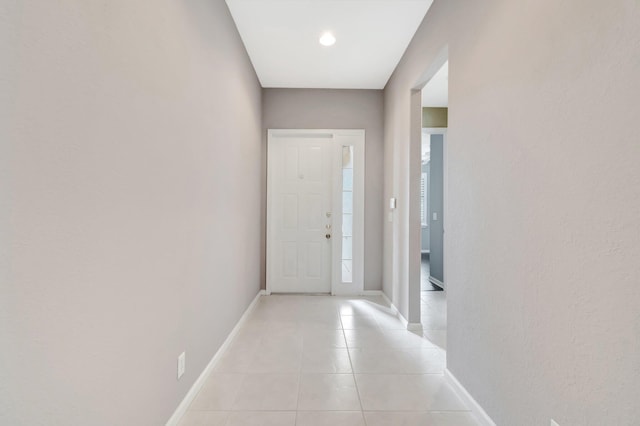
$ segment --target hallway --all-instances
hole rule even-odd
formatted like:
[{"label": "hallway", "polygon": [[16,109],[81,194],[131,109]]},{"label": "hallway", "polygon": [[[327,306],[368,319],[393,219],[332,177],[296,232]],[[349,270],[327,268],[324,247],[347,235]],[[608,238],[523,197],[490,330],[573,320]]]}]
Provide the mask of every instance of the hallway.
[{"label": "hallway", "polygon": [[379,296],[355,298],[320,296],[262,296],[251,314],[217,364],[183,419],[181,426],[208,425],[212,426],[259,425],[297,426],[330,425],[334,426],[431,425],[471,426],[477,424],[467,408],[446,382],[443,375],[446,359],[446,312],[444,292],[430,292],[422,296],[423,322],[433,328],[421,334],[408,331],[394,315],[385,300]]}]

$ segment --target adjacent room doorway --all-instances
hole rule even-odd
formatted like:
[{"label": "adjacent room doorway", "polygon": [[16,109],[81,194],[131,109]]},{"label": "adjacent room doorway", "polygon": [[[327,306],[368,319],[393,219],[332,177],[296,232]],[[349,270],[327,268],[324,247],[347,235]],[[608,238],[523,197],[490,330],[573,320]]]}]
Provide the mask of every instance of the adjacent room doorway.
[{"label": "adjacent room doorway", "polygon": [[302,293],[361,294],[364,287],[364,130],[294,130],[270,129],[268,133],[267,206],[267,293]]},{"label": "adjacent room doorway", "polygon": [[448,48],[445,46],[420,77],[411,92],[410,207],[409,222],[410,220],[409,297],[408,322],[415,328],[420,327],[424,330],[441,331],[446,328],[446,317],[447,263],[445,234],[447,213],[447,178],[448,172],[447,157],[448,99]]},{"label": "adjacent room doorway", "polygon": [[421,291],[440,291],[444,289],[444,163],[444,153],[446,133],[446,128],[423,128],[422,152],[421,211]]}]

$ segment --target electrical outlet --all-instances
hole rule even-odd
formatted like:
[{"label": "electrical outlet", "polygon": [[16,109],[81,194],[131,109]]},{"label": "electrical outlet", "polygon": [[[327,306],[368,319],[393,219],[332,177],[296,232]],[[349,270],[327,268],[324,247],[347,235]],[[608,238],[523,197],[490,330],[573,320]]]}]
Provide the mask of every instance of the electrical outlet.
[{"label": "electrical outlet", "polygon": [[551,419],[550,422],[550,426],[559,426],[559,425],[555,420]]},{"label": "electrical outlet", "polygon": [[177,378],[180,379],[185,372],[186,364],[186,356],[185,352],[184,352],[179,355],[177,365]]}]

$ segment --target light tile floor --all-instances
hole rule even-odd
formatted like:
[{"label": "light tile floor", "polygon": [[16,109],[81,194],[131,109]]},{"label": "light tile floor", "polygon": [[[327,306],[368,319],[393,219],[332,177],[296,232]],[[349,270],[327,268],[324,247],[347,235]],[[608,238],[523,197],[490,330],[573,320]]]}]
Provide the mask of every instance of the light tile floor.
[{"label": "light tile floor", "polygon": [[381,297],[344,298],[325,296],[262,296],[252,313],[221,358],[182,420],[181,426],[270,426],[364,426],[403,425],[471,426],[477,424],[468,409],[442,377],[446,361],[446,293],[429,291],[421,294],[422,320],[425,330],[421,333],[407,331]]}]

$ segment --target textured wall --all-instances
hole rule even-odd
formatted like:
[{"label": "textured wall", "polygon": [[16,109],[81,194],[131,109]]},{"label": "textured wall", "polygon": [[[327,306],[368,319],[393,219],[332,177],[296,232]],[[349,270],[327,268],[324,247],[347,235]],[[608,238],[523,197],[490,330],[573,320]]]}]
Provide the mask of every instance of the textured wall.
[{"label": "textured wall", "polygon": [[[0,425],[163,425],[259,290],[260,197],[261,189],[261,88],[223,0],[131,2],[127,1],[90,2],[69,0],[52,2],[10,1],[0,2],[0,148],[1,166],[0,220]],[[176,358],[186,349],[187,373],[176,382]]]},{"label": "textured wall", "polygon": [[[382,286],[382,229],[383,203],[382,198],[383,176],[383,149],[382,145],[383,111],[383,99],[381,90],[335,90],[313,89],[263,89],[263,133],[265,152],[264,158],[266,163],[266,136],[268,128],[337,129],[365,129],[365,238],[364,271],[365,290],[380,290]],[[266,167],[264,168],[264,188],[266,193]],[[263,212],[266,208],[266,197],[263,201]]]},{"label": "textured wall", "polygon": [[408,303],[408,263],[405,253],[410,242],[408,204],[410,151],[410,91],[443,48],[449,47],[448,195],[445,249],[448,296],[448,367],[499,425],[547,425],[552,417],[561,425],[634,425],[640,417],[640,309],[640,177],[637,117],[640,109],[640,4],[636,1],[491,1],[436,0],[385,90],[385,196],[399,196],[398,222],[385,228],[385,292],[405,311]]}]

